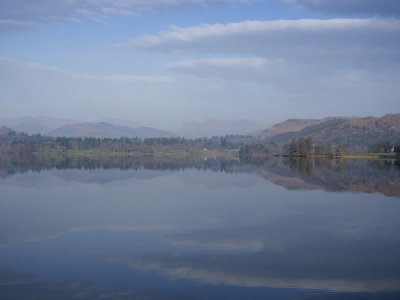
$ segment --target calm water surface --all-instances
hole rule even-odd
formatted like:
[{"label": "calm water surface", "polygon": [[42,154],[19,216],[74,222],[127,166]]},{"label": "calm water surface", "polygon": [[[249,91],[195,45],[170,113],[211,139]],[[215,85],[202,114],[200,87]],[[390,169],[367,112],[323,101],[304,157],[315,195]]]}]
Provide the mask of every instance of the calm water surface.
[{"label": "calm water surface", "polygon": [[116,164],[98,165],[79,163],[50,167],[9,165],[0,170],[0,299],[400,299],[400,171],[396,162],[302,160],[294,161],[272,160],[266,162],[247,164],[225,161],[210,161],[178,166],[153,163],[120,168]]}]

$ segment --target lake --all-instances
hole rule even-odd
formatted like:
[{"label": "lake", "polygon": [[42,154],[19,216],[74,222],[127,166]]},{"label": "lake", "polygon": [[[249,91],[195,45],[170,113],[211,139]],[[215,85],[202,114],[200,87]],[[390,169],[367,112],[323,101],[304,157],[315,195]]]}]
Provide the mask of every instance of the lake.
[{"label": "lake", "polygon": [[54,165],[30,161],[0,164],[0,299],[333,299],[400,299],[400,164],[393,160],[272,159],[244,163],[233,160],[215,159],[192,161],[134,161],[111,158],[107,160],[70,160]]}]

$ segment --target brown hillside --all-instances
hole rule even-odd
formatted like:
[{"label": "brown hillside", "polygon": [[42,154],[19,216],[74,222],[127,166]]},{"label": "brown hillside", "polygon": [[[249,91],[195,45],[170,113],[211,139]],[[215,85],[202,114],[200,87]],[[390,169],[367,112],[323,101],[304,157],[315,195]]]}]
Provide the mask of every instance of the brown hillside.
[{"label": "brown hillside", "polygon": [[400,133],[400,114],[387,114],[381,118],[371,117],[364,118],[360,119],[356,119],[351,121],[351,126],[355,128],[362,129],[376,130],[380,131],[387,132],[393,131],[397,133]]},{"label": "brown hillside", "polygon": [[314,141],[322,141],[326,140],[337,141],[343,141],[350,146],[358,146],[367,147],[374,143],[385,141],[393,143],[397,142],[400,138],[400,114],[388,114],[380,118],[371,116],[363,118],[345,118],[341,117],[335,118],[329,118],[318,120],[308,119],[302,120],[296,119],[294,122],[293,119],[277,124],[261,133],[259,137],[263,139],[267,142],[273,142],[281,145],[290,143],[291,140],[304,136],[312,136]]},{"label": "brown hillside", "polygon": [[[313,125],[317,125],[325,122],[332,119],[337,119],[335,118],[325,118],[323,119],[289,119],[285,121],[278,123],[267,129],[266,129],[259,134],[260,137],[264,139],[270,137],[283,133],[290,132],[296,132],[301,130],[309,126]],[[342,118],[336,118],[339,119],[344,119]]]}]

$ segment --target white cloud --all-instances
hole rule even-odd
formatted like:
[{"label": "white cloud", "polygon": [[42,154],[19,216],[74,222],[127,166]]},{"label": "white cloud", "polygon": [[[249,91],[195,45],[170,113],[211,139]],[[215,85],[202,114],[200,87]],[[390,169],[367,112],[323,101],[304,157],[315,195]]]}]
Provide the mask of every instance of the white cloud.
[{"label": "white cloud", "polygon": [[304,8],[307,10],[333,15],[345,15],[343,16],[356,15],[381,16],[400,16],[400,1],[396,0],[322,0],[276,0],[291,7],[299,7]]},{"label": "white cloud", "polygon": [[33,26],[35,25],[30,22],[22,21],[6,19],[0,19],[0,32],[4,32],[21,29],[26,28],[28,28]]},{"label": "white cloud", "polygon": [[124,74],[119,74],[103,76],[85,74],[79,73],[75,73],[67,71],[51,66],[36,63],[32,62],[26,62],[15,60],[5,57],[0,57],[0,62],[13,64],[31,68],[54,72],[61,75],[65,75],[71,78],[87,80],[95,81],[114,82],[130,82],[132,83],[137,82],[160,83],[168,83],[175,82],[175,78],[167,76],[143,76]]},{"label": "white cloud", "polygon": [[144,11],[153,11],[170,7],[172,8],[222,3],[239,3],[243,4],[256,1],[258,0],[116,0],[59,0],[55,1],[51,0],[38,0],[34,1],[28,0],[4,0],[0,2],[0,19],[8,20],[14,22],[24,21],[47,22],[69,22],[73,21],[77,22],[81,19],[89,19],[99,21],[108,16],[121,16],[130,17]]},{"label": "white cloud", "polygon": [[188,61],[184,61],[174,62],[167,65],[167,69],[174,71],[182,71],[189,70],[194,68],[213,67],[218,67],[230,69],[235,68],[241,68],[258,69],[265,65],[266,60],[262,58],[216,58],[212,59],[194,60]]},{"label": "white cloud", "polygon": [[395,74],[384,72],[378,74],[349,68],[331,68],[327,70],[316,64],[290,62],[284,59],[266,59],[258,57],[256,58],[219,58],[172,62],[166,66],[167,70],[200,78],[208,79],[213,78],[228,83],[241,85],[247,82],[253,82],[273,89],[277,91],[283,91],[301,94],[316,94],[333,90],[340,90],[345,91],[349,89],[364,89],[368,86],[373,86],[377,87],[384,82],[394,83],[399,82],[399,71]]},{"label": "white cloud", "polygon": [[97,76],[84,74],[74,73],[69,73],[70,76],[74,78],[90,80],[102,81],[117,82],[137,82],[160,83],[170,83],[175,81],[176,80],[172,77],[162,76],[147,76],[125,75],[119,75],[101,76]]},{"label": "white cloud", "polygon": [[184,61],[180,61],[171,63],[166,66],[167,70],[203,78],[215,78],[233,82],[244,82],[248,81],[252,82],[261,83],[265,85],[278,85],[282,80],[287,83],[292,76],[288,76],[289,67],[283,59],[270,60],[259,57],[255,57],[251,58],[218,58]]},{"label": "white cloud", "polygon": [[[239,101],[233,94],[241,95],[243,102],[259,96],[249,92],[257,90],[267,103],[279,99],[286,99],[292,108],[294,103],[308,103],[301,108],[296,107],[296,114],[300,114],[300,109],[323,111],[327,114],[342,114],[340,106],[346,104],[357,108],[362,102],[362,109],[376,110],[376,99],[384,99],[386,110],[395,103],[400,84],[400,24],[400,20],[364,19],[344,19],[314,20],[305,19],[301,20],[250,21],[222,24],[207,24],[191,27],[171,27],[154,35],[144,35],[136,37],[124,46],[136,50],[151,52],[156,52],[195,56],[196,60],[183,60],[166,65],[167,70],[200,78],[199,84],[205,87],[208,83],[219,84],[232,101]],[[218,94],[217,99],[225,97]]]},{"label": "white cloud", "polygon": [[[167,30],[159,32],[158,35],[144,35],[133,39],[129,42],[129,46],[136,49],[155,50],[178,50],[182,49],[194,51],[190,46],[195,43],[199,43],[204,41],[215,42],[211,44],[204,45],[200,50],[209,52],[224,51],[234,52],[239,51],[252,51],[252,49],[258,49],[252,44],[248,44],[249,41],[254,42],[259,42],[259,47],[263,47],[268,44],[272,45],[272,38],[289,43],[307,43],[318,44],[320,40],[312,40],[311,38],[320,38],[331,39],[325,34],[336,34],[341,33],[345,36],[339,37],[335,41],[347,40],[356,33],[367,31],[375,38],[372,34],[377,33],[397,34],[400,30],[400,21],[394,20],[360,19],[332,19],[328,20],[312,19],[302,19],[300,20],[251,21],[247,21],[235,23],[219,24],[205,24],[198,26],[182,28],[183,27],[172,26]],[[238,48],[229,48],[230,44],[222,48],[226,41],[225,39],[238,45],[243,44]],[[302,37],[310,37],[305,41],[301,41],[300,37],[292,40],[288,40],[289,37],[295,38],[297,34],[302,34]],[[368,42],[372,44],[373,40]]]},{"label": "white cloud", "polygon": [[[144,12],[155,11],[168,8],[178,8],[217,4],[225,3],[230,4],[247,4],[255,2],[279,2],[290,7],[301,7],[307,10],[319,12],[326,14],[344,16],[354,15],[371,16],[400,16],[400,1],[396,0],[295,0],[116,0],[59,0],[55,1],[51,0],[37,0],[33,1],[29,0],[2,0],[0,3],[0,20],[12,22],[78,22],[82,19],[88,19],[99,21],[109,16],[118,16],[131,17]],[[4,22],[0,22],[0,26],[4,26]]]},{"label": "white cloud", "polygon": [[23,26],[30,25],[30,23],[28,22],[24,22],[12,20],[0,20],[0,26],[4,25],[15,26]]},{"label": "white cloud", "polygon": [[329,66],[334,68],[351,67],[375,70],[390,66],[397,66],[400,61],[400,38],[400,20],[364,19],[331,19],[327,20],[311,19],[303,19],[299,20],[250,21],[222,24],[207,24],[191,27],[181,27],[173,26],[155,35],[144,35],[136,37],[123,46],[133,49],[151,52],[160,52],[184,55],[185,54],[217,54],[230,55],[241,54],[262,57],[274,60],[283,59],[296,63],[302,63],[321,66]]}]

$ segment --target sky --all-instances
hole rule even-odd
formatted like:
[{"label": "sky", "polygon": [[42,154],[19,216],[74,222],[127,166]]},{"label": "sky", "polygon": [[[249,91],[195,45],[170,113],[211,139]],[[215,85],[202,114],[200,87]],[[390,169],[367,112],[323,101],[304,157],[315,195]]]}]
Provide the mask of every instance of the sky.
[{"label": "sky", "polygon": [[222,119],[247,119],[270,124],[290,118],[318,118],[334,116],[381,116],[387,113],[400,113],[400,0],[58,0],[0,0],[0,118],[13,118],[25,116],[50,116],[85,121],[94,121],[106,118],[127,119],[150,126],[172,130],[189,121],[202,121],[210,117]]}]

